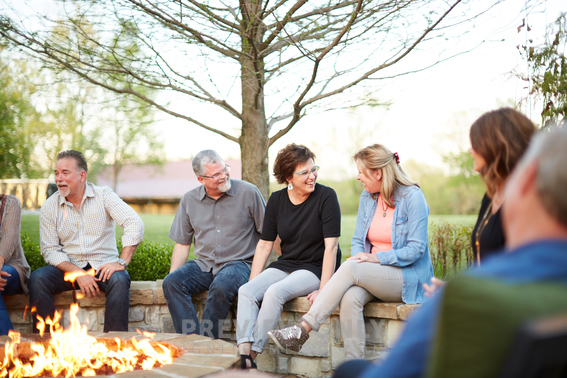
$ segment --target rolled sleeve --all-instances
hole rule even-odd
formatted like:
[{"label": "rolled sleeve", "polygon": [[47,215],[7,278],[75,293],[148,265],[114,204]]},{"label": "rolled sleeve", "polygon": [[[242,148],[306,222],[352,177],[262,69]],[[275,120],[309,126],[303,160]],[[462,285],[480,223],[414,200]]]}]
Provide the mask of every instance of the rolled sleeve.
[{"label": "rolled sleeve", "polygon": [[6,196],[5,200],[6,202],[4,214],[0,214],[2,218],[2,223],[0,239],[0,256],[4,257],[6,263],[11,259],[13,254],[17,249],[19,243],[21,224],[20,225],[21,215],[21,206],[19,201],[16,197]]},{"label": "rolled sleeve", "polygon": [[365,224],[366,204],[367,200],[364,191],[360,197],[358,210],[356,222],[356,226],[354,234],[351,240],[351,256],[353,256],[360,252],[364,252],[365,250],[364,246],[366,238],[365,231]]},{"label": "rolled sleeve", "polygon": [[108,213],[115,222],[125,229],[122,238],[122,244],[124,247],[138,245],[143,241],[144,228],[144,224],[140,216],[111,189],[107,187],[105,188],[104,199],[105,208]]},{"label": "rolled sleeve", "polygon": [[59,237],[55,220],[56,219],[56,215],[52,206],[57,206],[56,201],[52,201],[41,207],[40,214],[40,237],[41,253],[47,264],[57,266],[64,262],[70,262],[68,255],[62,251],[62,245],[60,244]]},{"label": "rolled sleeve", "polygon": [[[381,264],[402,267],[411,265],[423,256],[427,249],[428,243],[427,226],[428,228],[428,216],[429,210],[425,198],[420,190],[415,190],[409,196],[406,202],[407,210],[407,227],[408,231],[407,238],[407,242],[403,243],[404,247],[383,252],[379,252],[376,254]],[[400,225],[395,225],[395,232],[399,232]]]}]

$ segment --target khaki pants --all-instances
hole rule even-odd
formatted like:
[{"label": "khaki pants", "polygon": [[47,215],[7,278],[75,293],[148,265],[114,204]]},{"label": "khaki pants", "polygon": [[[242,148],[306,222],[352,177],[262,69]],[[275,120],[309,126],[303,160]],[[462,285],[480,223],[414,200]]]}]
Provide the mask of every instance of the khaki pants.
[{"label": "khaki pants", "polygon": [[375,298],[390,302],[401,302],[403,279],[401,268],[388,266],[367,262],[346,261],[332,277],[319,294],[309,311],[302,319],[317,332],[321,325],[340,303],[340,318],[342,335],[344,343],[346,359],[360,359],[365,357],[365,330],[363,314],[364,305]]}]

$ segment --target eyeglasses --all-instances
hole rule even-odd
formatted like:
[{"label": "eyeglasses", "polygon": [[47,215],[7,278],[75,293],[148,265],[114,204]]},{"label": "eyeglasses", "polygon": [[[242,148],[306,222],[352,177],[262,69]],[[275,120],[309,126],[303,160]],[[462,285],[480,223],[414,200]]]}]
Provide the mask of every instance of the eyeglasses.
[{"label": "eyeglasses", "polygon": [[304,176],[308,177],[309,174],[314,174],[312,175],[316,176],[318,171],[321,168],[318,166],[314,166],[311,170],[307,171],[307,170],[300,172],[294,172],[294,174],[296,174],[302,177],[304,177]]},{"label": "eyeglasses", "polygon": [[201,175],[200,177],[214,179],[212,180],[218,181],[221,175],[227,175],[230,171],[230,166],[227,164],[225,164],[225,166],[223,170],[217,173],[212,176]]}]

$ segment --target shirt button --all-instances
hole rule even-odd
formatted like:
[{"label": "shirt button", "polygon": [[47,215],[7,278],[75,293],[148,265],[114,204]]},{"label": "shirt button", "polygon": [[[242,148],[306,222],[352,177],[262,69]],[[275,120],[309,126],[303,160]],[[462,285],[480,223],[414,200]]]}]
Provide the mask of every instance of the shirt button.
[{"label": "shirt button", "polygon": [[220,232],[220,230],[217,230],[217,232]]}]

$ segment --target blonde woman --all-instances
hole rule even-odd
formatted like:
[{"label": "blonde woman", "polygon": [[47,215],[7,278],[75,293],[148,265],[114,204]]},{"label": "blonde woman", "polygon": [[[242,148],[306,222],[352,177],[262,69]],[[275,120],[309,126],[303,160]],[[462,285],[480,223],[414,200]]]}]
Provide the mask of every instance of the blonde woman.
[{"label": "blonde woman", "polygon": [[411,180],[399,164],[399,156],[382,145],[376,144],[362,149],[353,156],[358,168],[357,179],[363,182],[365,190],[361,195],[355,232],[352,239],[351,256],[331,278],[299,325],[269,332],[270,337],[282,351],[297,353],[308,338],[311,330],[316,330],[340,303],[341,328],[347,359],[359,359],[365,356],[365,331],[363,315],[364,305],[374,299],[393,302],[404,302],[410,304],[421,303],[425,300],[423,285],[431,279],[433,272],[428,246],[427,226],[429,209],[425,199],[417,183]]}]

